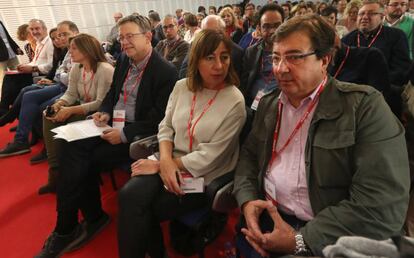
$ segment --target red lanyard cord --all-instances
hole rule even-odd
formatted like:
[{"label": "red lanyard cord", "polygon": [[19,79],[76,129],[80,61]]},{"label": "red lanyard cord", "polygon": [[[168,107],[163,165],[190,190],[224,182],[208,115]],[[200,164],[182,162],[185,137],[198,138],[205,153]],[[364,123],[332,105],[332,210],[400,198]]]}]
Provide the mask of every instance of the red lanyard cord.
[{"label": "red lanyard cord", "polygon": [[336,78],[342,70],[345,63],[349,55],[350,49],[350,48],[348,45],[347,47],[345,56],[340,65],[335,73],[335,75],[333,76],[336,80]]},{"label": "red lanyard cord", "polygon": [[87,89],[87,85],[85,81],[86,79],[86,72],[84,67],[83,72],[83,76],[82,74],[83,81],[83,85],[85,100],[86,103],[91,101],[91,98],[89,94],[90,91],[93,86],[93,83],[95,74],[92,70],[92,74],[88,84],[90,85],[88,89],[89,90],[85,90]]},{"label": "red lanyard cord", "polygon": [[[382,24],[378,31],[374,37],[368,45],[367,47],[370,48],[374,43],[381,32],[383,28]],[[360,33],[358,30],[357,39],[357,47],[360,47]]]},{"label": "red lanyard cord", "polygon": [[213,103],[215,100],[218,94],[222,88],[220,88],[220,89],[216,91],[215,95],[210,99],[204,107],[202,112],[198,117],[192,126],[192,122],[194,115],[194,111],[196,103],[196,93],[193,94],[192,102],[190,112],[187,128],[187,131],[189,139],[189,152],[192,152],[193,141],[194,137],[194,131],[197,124],[202,117],[207,111]]},{"label": "red lanyard cord", "polygon": [[148,57],[145,63],[145,64],[137,77],[135,82],[130,92],[127,91],[127,83],[130,75],[131,67],[128,70],[128,72],[126,78],[124,82],[123,89],[123,99],[124,105],[126,105],[128,97],[134,92],[139,83],[142,78],[144,72],[147,66],[149,61],[149,57]]},{"label": "red lanyard cord", "polygon": [[269,163],[267,172],[269,173],[273,163],[277,156],[281,154],[287,147],[291,141],[303,125],[305,121],[316,105],[319,97],[323,90],[327,81],[327,77],[325,77],[323,81],[322,81],[318,90],[315,97],[308,107],[308,108],[302,117],[296,125],[294,129],[288,138],[283,146],[277,152],[276,148],[280,132],[282,112],[283,112],[283,104],[279,99],[278,103],[278,107],[276,127],[275,129],[272,148],[272,154],[271,159]]}]

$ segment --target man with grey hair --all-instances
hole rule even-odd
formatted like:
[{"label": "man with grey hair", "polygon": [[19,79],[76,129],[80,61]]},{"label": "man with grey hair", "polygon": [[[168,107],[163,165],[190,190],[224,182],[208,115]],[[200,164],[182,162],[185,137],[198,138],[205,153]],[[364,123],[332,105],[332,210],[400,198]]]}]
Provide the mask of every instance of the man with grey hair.
[{"label": "man with grey hair", "polygon": [[162,40],[166,38],[165,37],[162,26],[160,17],[158,13],[154,11],[150,13],[149,12],[148,16],[151,23],[152,31],[153,36],[157,43]]},{"label": "man with grey hair", "polygon": [[[209,15],[201,21],[201,29],[204,30],[208,29],[212,30],[225,31],[225,23],[223,19],[217,15]],[[244,51],[241,47],[234,43],[232,45],[231,57],[231,61],[239,78],[241,77],[242,68]],[[183,62],[183,63],[179,72],[179,78],[181,79],[186,77],[188,64],[188,54]]]},{"label": "man with grey hair", "polygon": [[166,39],[162,40],[156,45],[155,50],[168,61],[172,63],[177,69],[177,72],[181,67],[182,63],[189,49],[189,43],[184,40],[178,36],[178,30],[177,21],[174,16],[170,15],[166,15],[163,20],[162,25],[163,30],[166,37]]},{"label": "man with grey hair", "polygon": [[[94,113],[92,117],[96,125],[101,127],[111,124],[112,128],[106,130],[101,136],[72,142],[57,139],[59,146],[58,152],[59,162],[57,185],[57,220],[55,229],[49,236],[37,258],[46,258],[59,257],[64,253],[76,249],[85,244],[111,222],[108,214],[103,211],[99,189],[99,172],[103,169],[110,169],[131,161],[129,157],[129,145],[135,138],[156,134],[158,126],[164,116],[168,99],[177,79],[177,72],[174,66],[165,61],[157,52],[152,50],[151,41],[152,37],[150,21],[147,17],[130,15],[121,19],[118,23],[119,27],[119,34],[118,38],[124,52],[118,59],[113,77],[111,88],[104,99],[98,112]],[[83,213],[84,221],[79,224],[78,215],[79,210]],[[127,244],[135,239],[120,239],[120,244]],[[129,223],[122,218],[123,214],[120,214],[119,223]]]},{"label": "man with grey hair", "polygon": [[2,115],[8,111],[10,105],[12,104],[22,88],[33,83],[33,77],[41,75],[46,75],[52,67],[54,47],[51,40],[48,35],[47,27],[43,21],[38,19],[30,19],[28,29],[37,42],[34,59],[30,63],[17,65],[17,73],[6,74],[3,82],[0,106],[0,115]]}]

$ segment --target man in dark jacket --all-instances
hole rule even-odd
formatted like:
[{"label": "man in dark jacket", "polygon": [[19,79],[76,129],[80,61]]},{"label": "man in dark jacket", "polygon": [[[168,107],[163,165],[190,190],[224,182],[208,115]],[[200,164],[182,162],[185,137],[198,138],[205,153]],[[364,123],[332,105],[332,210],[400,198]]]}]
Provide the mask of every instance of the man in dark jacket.
[{"label": "man in dark jacket", "polygon": [[[41,252],[35,257],[42,258],[56,257],[85,243],[100,231],[109,223],[110,219],[101,206],[99,186],[99,171],[103,168],[111,168],[129,160],[129,145],[136,137],[157,134],[158,125],[164,116],[167,101],[177,79],[177,72],[174,66],[168,63],[150,46],[152,37],[150,21],[146,17],[130,15],[119,21],[119,39],[125,52],[117,61],[111,88],[103,101],[100,111],[93,114],[93,118],[98,127],[112,122],[112,128],[104,132],[101,136],[68,143],[61,140],[59,160],[57,187],[57,221],[55,229],[46,241]],[[78,210],[83,213],[84,223],[78,224]]]}]

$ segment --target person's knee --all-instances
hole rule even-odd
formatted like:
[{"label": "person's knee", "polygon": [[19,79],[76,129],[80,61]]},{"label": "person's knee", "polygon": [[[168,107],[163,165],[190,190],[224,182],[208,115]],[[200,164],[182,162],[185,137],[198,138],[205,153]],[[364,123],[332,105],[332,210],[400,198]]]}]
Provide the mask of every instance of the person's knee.
[{"label": "person's knee", "polygon": [[119,192],[119,205],[121,209],[132,207],[145,207],[151,204],[154,196],[159,190],[158,176],[159,175],[152,175],[148,176],[141,176],[133,177],[127,182]]}]

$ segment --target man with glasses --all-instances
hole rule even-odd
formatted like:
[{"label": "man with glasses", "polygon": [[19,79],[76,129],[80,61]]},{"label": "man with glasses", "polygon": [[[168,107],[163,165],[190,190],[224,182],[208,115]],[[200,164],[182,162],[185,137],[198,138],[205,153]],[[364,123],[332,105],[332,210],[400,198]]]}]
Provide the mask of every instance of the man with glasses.
[{"label": "man with glasses", "polygon": [[[160,122],[164,116],[168,99],[177,79],[177,72],[174,66],[165,61],[151,46],[152,33],[149,18],[132,15],[119,20],[119,40],[125,53],[121,55],[117,62],[111,87],[102,103],[99,112],[94,113],[92,117],[98,126],[111,124],[112,128],[105,131],[101,136],[73,142],[66,142],[62,140],[57,140],[60,147],[57,186],[57,220],[55,229],[49,236],[37,258],[45,258],[60,257],[63,253],[78,249],[103,229],[110,221],[109,215],[103,211],[100,197],[99,184],[99,172],[103,169],[110,169],[130,161],[129,154],[129,145],[137,137],[143,137],[156,134]],[[78,215],[79,209],[82,213],[84,220],[79,224]]]},{"label": "man with glasses", "polygon": [[387,62],[391,86],[390,87],[390,92],[384,92],[388,103],[396,116],[400,118],[402,110],[402,104],[400,95],[402,87],[407,81],[406,76],[411,64],[411,61],[409,57],[409,47],[407,38],[402,30],[383,25],[383,17],[384,10],[382,4],[374,0],[370,0],[365,2],[364,2],[358,13],[357,23],[358,29],[351,32],[342,38],[342,40],[346,45],[360,47],[376,47],[382,52]]},{"label": "man with glasses", "polygon": [[178,31],[177,20],[171,15],[166,15],[163,21],[162,26],[166,39],[162,40],[156,45],[155,50],[168,61],[172,63],[177,69],[178,72],[181,67],[182,63],[189,49],[189,43],[185,41],[178,36]]},{"label": "man with glasses", "polygon": [[386,15],[384,21],[384,25],[400,29],[404,32],[408,39],[409,46],[409,50],[410,58],[412,59],[414,55],[413,54],[414,48],[413,50],[414,38],[414,19],[403,14],[407,11],[408,5],[408,0],[389,0],[386,4]]},{"label": "man with glasses", "polygon": [[254,45],[246,49],[246,50],[243,62],[243,71],[241,79],[241,84],[240,88],[245,97],[246,105],[253,110],[256,110],[261,97],[277,88],[277,82],[273,75],[272,71],[271,52],[273,43],[271,39],[276,30],[283,21],[284,19],[284,11],[279,5],[273,4],[268,4],[263,6],[259,13],[260,19],[259,24],[262,40]]},{"label": "man with glasses", "polygon": [[243,31],[244,33],[248,33],[254,31],[255,29],[253,26],[253,18],[255,11],[255,5],[252,3],[247,3],[244,10],[244,14]]},{"label": "man with glasses", "polygon": [[314,15],[291,18],[280,26],[273,37],[273,49],[272,53],[273,71],[279,83],[279,89],[263,97],[259,105],[251,131],[242,148],[235,176],[233,192],[243,212],[237,242],[243,257],[273,257],[277,254],[292,254],[300,256],[323,256],[322,251],[325,246],[335,243],[339,237],[352,235],[384,240],[399,233],[403,224],[408,202],[409,180],[408,162],[403,127],[387,106],[381,93],[371,87],[338,81],[328,75],[327,70],[334,46],[335,32],[321,17]]}]

